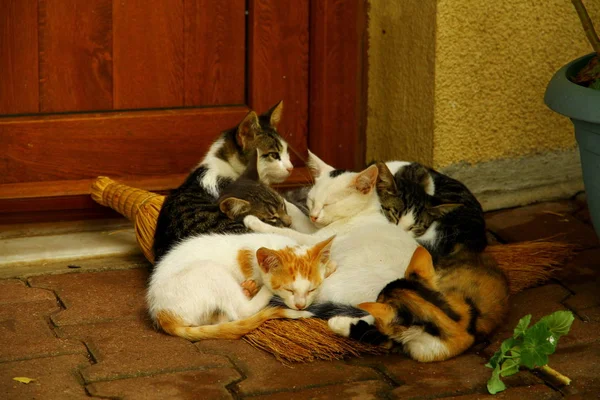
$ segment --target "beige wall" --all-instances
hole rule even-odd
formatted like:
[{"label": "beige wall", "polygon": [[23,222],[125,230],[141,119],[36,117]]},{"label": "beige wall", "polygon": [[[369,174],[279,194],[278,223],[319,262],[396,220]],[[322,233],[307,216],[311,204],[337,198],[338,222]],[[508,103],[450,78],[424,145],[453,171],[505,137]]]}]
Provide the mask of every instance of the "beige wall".
[{"label": "beige wall", "polygon": [[[500,1],[464,0],[370,0],[369,25],[369,73],[367,135],[367,159],[404,159],[421,161],[439,168],[461,172],[466,168],[465,180],[469,180],[468,173],[477,174],[477,166],[486,164],[487,170],[494,170],[494,161],[516,160],[526,179],[528,169],[532,170],[531,181],[539,181],[552,168],[538,169],[546,154],[574,165],[578,162],[572,126],[568,119],[551,112],[543,103],[544,88],[555,71],[566,63],[591,51],[570,0],[508,0]],[[586,5],[596,25],[600,27],[600,1],[586,0]],[[555,185],[560,180],[581,180],[580,176],[555,175],[545,180]],[[499,179],[515,179],[514,173]],[[572,184],[565,193],[576,189]],[[484,193],[486,187],[474,189]]]},{"label": "beige wall", "polygon": [[[543,104],[543,95],[548,82],[557,69],[573,59],[591,52],[571,2],[567,0],[517,0],[495,1],[467,0],[444,0],[438,2],[436,54],[434,155],[434,166],[442,167],[462,161],[473,163],[573,147],[576,143],[569,120],[552,112]],[[587,1],[587,6],[600,25],[600,1]]]}]

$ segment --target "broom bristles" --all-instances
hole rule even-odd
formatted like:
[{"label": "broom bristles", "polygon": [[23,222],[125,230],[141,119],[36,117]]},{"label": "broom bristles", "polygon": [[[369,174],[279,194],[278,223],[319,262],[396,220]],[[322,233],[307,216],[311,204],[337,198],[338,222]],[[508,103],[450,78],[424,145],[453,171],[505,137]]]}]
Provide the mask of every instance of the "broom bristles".
[{"label": "broom bristles", "polygon": [[154,262],[154,257],[152,249],[155,229],[158,216],[164,200],[164,196],[118,183],[107,177],[99,177],[92,183],[91,190],[92,199],[100,204],[111,208],[128,218],[134,225],[137,241],[141,249],[145,256],[150,262]]},{"label": "broom bristles", "polygon": [[370,345],[334,334],[328,327],[326,321],[312,318],[296,320],[270,320],[242,338],[255,347],[273,354],[275,358],[283,363],[310,362],[317,360],[333,360],[340,359],[350,356],[358,356],[362,354],[386,354],[387,350],[379,346]]},{"label": "broom bristles", "polygon": [[488,246],[485,251],[492,256],[507,276],[509,283],[511,295],[530,287],[536,286],[549,280],[558,269],[565,263],[567,259],[573,256],[577,248],[577,245],[563,242],[540,240]]}]

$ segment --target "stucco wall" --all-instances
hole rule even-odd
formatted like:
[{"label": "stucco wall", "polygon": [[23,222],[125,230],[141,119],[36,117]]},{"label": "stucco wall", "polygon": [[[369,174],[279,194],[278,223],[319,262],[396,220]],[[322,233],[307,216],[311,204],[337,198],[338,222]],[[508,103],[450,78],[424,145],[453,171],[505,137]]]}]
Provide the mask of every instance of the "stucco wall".
[{"label": "stucco wall", "polygon": [[[591,51],[571,2],[567,0],[526,1],[520,0],[492,1],[470,0],[440,0],[437,6],[437,32],[436,49],[433,159],[435,167],[443,167],[462,161],[473,163],[521,156],[574,147],[575,143],[572,126],[569,120],[550,111],[543,103],[543,96],[547,83],[555,71],[566,63]],[[587,0],[586,5],[596,25],[600,25],[600,1]]]},{"label": "stucco wall", "polygon": [[434,104],[435,30],[435,1],[395,0],[371,0],[369,18],[369,61],[367,132],[367,160],[379,159],[384,160],[401,158],[419,161],[428,164],[433,162]]},{"label": "stucco wall", "polygon": [[[494,1],[470,0],[370,0],[369,23],[369,73],[367,133],[367,159],[400,158],[421,161],[441,168],[458,163],[471,164],[574,148],[575,144],[572,128],[568,120],[548,110],[543,103],[544,90],[552,74],[565,63],[591,51],[570,0],[516,0]],[[596,25],[600,26],[600,1],[587,0],[586,5]]]}]

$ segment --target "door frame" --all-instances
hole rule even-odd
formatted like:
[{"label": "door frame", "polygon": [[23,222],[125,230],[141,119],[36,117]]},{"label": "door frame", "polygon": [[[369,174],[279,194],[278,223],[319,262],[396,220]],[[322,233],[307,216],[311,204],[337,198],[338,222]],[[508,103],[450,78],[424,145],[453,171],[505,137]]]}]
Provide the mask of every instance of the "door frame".
[{"label": "door frame", "polygon": [[[360,170],[365,164],[365,142],[367,99],[367,0],[310,0],[309,7],[308,136],[308,147],[323,160],[337,168]],[[66,187],[58,182],[45,182],[27,186],[19,184],[3,185],[0,191],[0,224],[117,217],[117,213],[94,202],[89,195],[92,179],[84,179]],[[184,180],[186,173],[158,178],[138,179],[133,182],[123,179],[116,179],[143,189],[163,193],[179,185]],[[295,169],[291,178],[279,187],[293,187],[308,184],[308,171],[302,166]],[[222,109],[223,111],[241,115],[249,109],[243,106]],[[41,123],[45,120],[52,120],[54,116],[40,116],[27,119]],[[83,118],[103,115],[91,113],[77,116]],[[188,110],[189,114],[202,113],[200,108]],[[169,111],[142,111],[140,112],[161,114]],[[4,121],[20,119],[24,117],[7,117]],[[119,123],[119,115],[115,112],[115,123]],[[248,77],[254,76],[250,70]]]}]

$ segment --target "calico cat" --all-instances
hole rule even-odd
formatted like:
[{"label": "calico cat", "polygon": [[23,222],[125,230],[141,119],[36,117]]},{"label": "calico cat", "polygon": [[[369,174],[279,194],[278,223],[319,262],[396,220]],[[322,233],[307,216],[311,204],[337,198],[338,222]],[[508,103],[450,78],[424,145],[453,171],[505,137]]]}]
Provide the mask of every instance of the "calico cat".
[{"label": "calico cat", "polygon": [[331,258],[338,266],[337,272],[325,280],[314,302],[321,304],[332,302],[344,305],[355,305],[363,302],[374,301],[387,283],[402,277],[417,243],[408,233],[391,224],[381,212],[381,206],[375,188],[378,177],[378,170],[374,165],[358,173],[348,172],[333,174],[334,169],[309,151],[308,165],[315,179],[315,184],[310,190],[307,203],[311,220],[320,229],[310,235],[289,229],[271,226],[252,216],[245,217],[244,222],[253,231],[286,235],[301,244],[310,245],[331,236],[336,235],[331,251]]},{"label": "calico cat", "polygon": [[379,295],[376,302],[361,303],[358,307],[369,312],[374,320],[374,326],[364,319],[337,316],[327,322],[332,330],[341,335],[389,347],[399,344],[406,353],[416,360],[425,362],[446,360],[465,351],[477,340],[489,335],[501,322],[508,309],[508,285],[506,277],[491,258],[484,254],[465,251],[443,258],[434,266],[431,256],[424,247],[419,247],[415,251],[404,277],[388,284]]},{"label": "calico cat", "polygon": [[[147,299],[150,315],[155,323],[167,333],[192,340],[223,338],[232,339],[240,338],[268,319],[310,317],[310,313],[301,310],[310,304],[324,279],[335,270],[335,264],[328,262],[332,237],[311,247],[297,246],[293,240],[281,236],[250,233],[239,235],[207,235],[190,237],[170,250],[157,265],[151,277],[147,293]],[[241,284],[249,279],[261,287],[253,298],[247,299]],[[291,309],[275,307],[266,307],[273,294],[279,295]]]},{"label": "calico cat", "polygon": [[[213,143],[204,159],[188,177],[182,185],[174,190],[167,196],[158,217],[153,248],[156,262],[174,245],[185,238],[199,233],[222,232],[212,226],[210,220],[206,221],[204,209],[214,210],[216,201],[224,187],[230,184],[242,174],[248,165],[255,170],[263,183],[281,182],[288,177],[293,167],[290,161],[287,143],[278,135],[276,128],[280,121],[284,104],[280,102],[260,117],[252,110],[237,127],[226,131]],[[257,161],[249,159],[257,150],[260,154]]]},{"label": "calico cat", "polygon": [[485,222],[481,205],[467,187],[458,181],[420,164],[394,161],[386,163],[376,163],[380,178],[376,188],[382,205],[382,211],[389,221],[409,232],[416,240],[430,252],[435,260],[449,255],[462,249],[477,252],[483,251],[487,245]]}]

